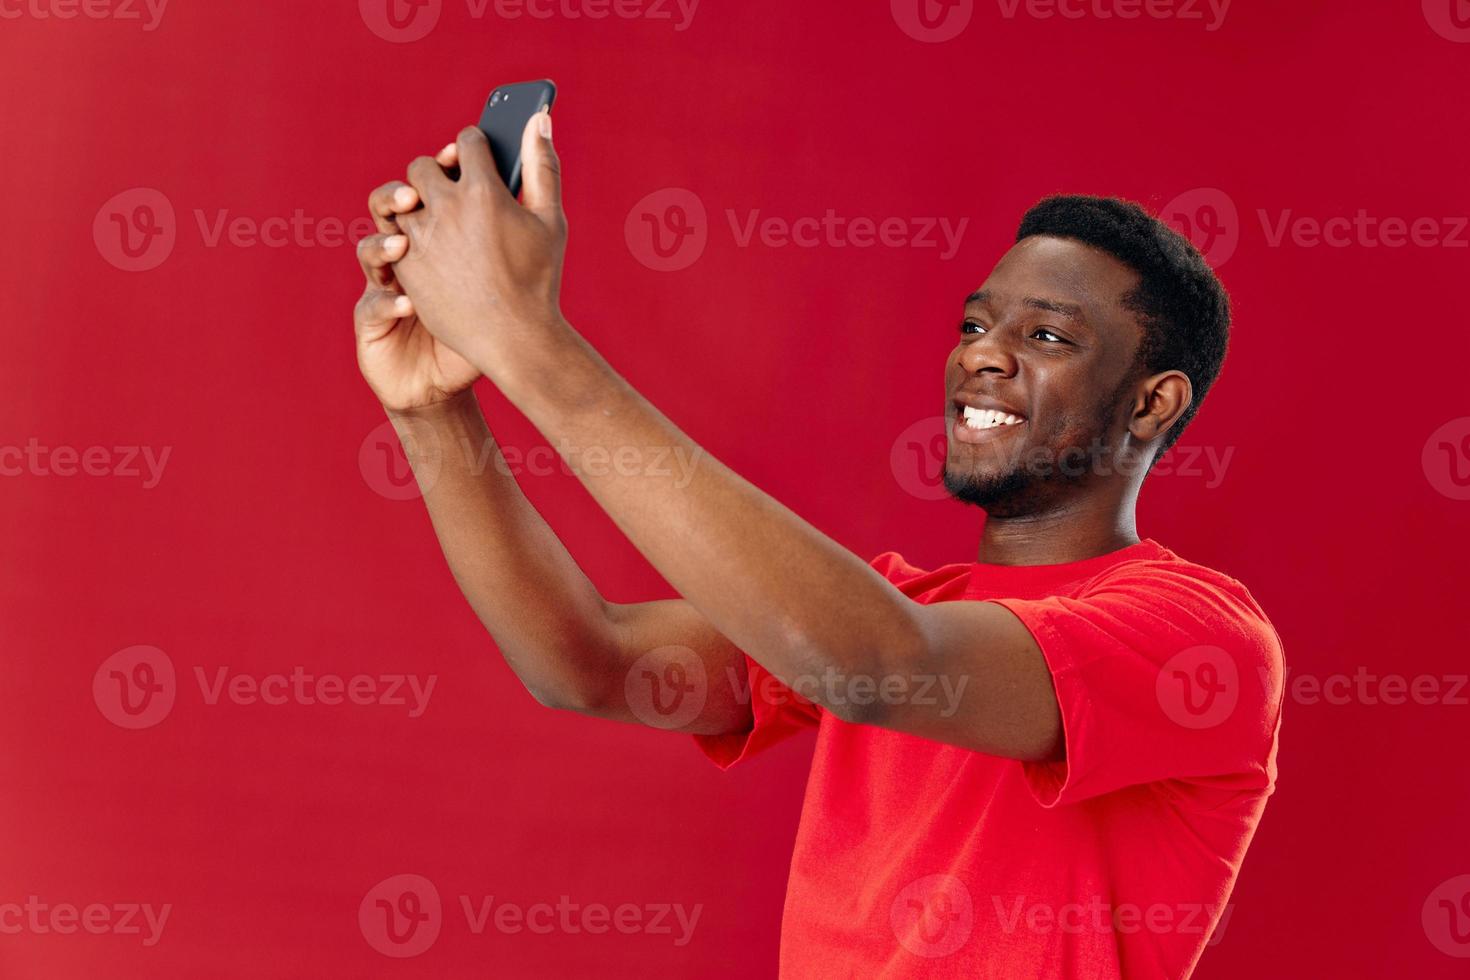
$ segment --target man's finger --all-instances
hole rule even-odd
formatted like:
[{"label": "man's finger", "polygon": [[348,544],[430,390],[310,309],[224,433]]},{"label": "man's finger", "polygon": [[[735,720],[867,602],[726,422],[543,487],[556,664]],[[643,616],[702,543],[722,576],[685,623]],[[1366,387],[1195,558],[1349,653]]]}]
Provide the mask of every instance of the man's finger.
[{"label": "man's finger", "polygon": [[369,286],[387,286],[396,282],[391,264],[402,258],[407,251],[408,241],[407,236],[400,234],[377,234],[368,236],[359,241],[357,248],[359,260]]},{"label": "man's finger", "polygon": [[372,342],[389,334],[399,320],[413,313],[412,302],[405,294],[369,287],[358,301],[354,311],[354,328],[358,339],[365,342]]},{"label": "man's finger", "polygon": [[529,120],[523,134],[522,144],[523,188],[523,202],[526,207],[558,231],[565,232],[565,221],[561,201],[561,183],[560,162],[551,139],[551,117],[548,110],[544,109]]},{"label": "man's finger", "polygon": [[417,191],[403,182],[394,180],[382,185],[372,191],[367,204],[379,231],[385,234],[395,234],[400,230],[396,221],[397,215],[409,212],[418,207],[420,202]]},{"label": "man's finger", "polygon": [[477,126],[468,126],[460,131],[456,140],[461,166],[462,179],[486,187],[490,192],[496,204],[503,205],[514,202],[499,175],[487,137]]},{"label": "man's finger", "polygon": [[426,204],[430,204],[436,195],[452,188],[453,183],[435,158],[428,156],[420,156],[411,162],[407,171],[408,183],[417,191],[420,198]]},{"label": "man's finger", "polygon": [[450,142],[435,155],[435,159],[451,180],[458,181],[460,174],[458,148],[456,143]]}]

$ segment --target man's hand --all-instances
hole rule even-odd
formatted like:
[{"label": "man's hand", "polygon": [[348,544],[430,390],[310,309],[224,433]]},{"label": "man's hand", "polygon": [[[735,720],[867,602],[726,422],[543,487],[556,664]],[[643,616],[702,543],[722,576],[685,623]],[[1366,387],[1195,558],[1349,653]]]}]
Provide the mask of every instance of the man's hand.
[{"label": "man's hand", "polygon": [[[407,251],[409,243],[398,222],[420,204],[417,190],[397,180],[376,188],[368,202],[379,232],[360,241],[357,250],[367,285],[353,313],[359,370],[389,413],[412,411],[443,402],[468,389],[481,372],[427,331],[394,275],[394,265]],[[438,154],[436,166],[453,166],[455,154],[450,146]]]},{"label": "man's hand", "polygon": [[524,206],[511,196],[497,172],[486,136],[475,126],[460,131],[455,145],[460,178],[453,180],[435,158],[419,157],[408,167],[408,182],[424,206],[396,218],[408,239],[407,252],[395,263],[395,274],[433,336],[477,366],[502,388],[515,372],[519,354],[531,349],[544,351],[565,331],[558,300],[567,228],[560,201],[559,165],[551,143],[549,113],[542,112],[530,119],[522,139]]}]

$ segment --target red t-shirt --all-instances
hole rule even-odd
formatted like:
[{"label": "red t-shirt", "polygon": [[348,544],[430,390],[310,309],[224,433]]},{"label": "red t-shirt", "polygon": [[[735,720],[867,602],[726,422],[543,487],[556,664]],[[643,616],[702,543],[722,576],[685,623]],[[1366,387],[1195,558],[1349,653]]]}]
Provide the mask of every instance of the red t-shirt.
[{"label": "red t-shirt", "polygon": [[[964,978],[1096,980],[1187,977],[1214,934],[1229,924],[1229,895],[1274,781],[1283,674],[1280,640],[1257,604],[1241,584],[1147,540],[1108,555],[1064,565],[1014,567],[962,562],[926,572],[887,552],[871,564],[915,601],[988,600],[1004,605],[1029,628],[1046,658],[1058,696],[1065,735],[1064,763],[1024,764],[884,729],[846,723],[793,694],[753,661],[747,660],[755,724],[748,734],[696,737],[703,750],[725,768],[806,727],[817,726],[818,737],[790,871],[780,942],[783,978]],[[929,692],[943,707],[952,690]]]}]

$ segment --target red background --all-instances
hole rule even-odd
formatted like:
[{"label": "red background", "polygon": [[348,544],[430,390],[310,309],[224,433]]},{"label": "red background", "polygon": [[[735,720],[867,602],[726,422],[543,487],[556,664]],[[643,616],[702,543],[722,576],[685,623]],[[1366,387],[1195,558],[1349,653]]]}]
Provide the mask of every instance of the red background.
[{"label": "red background", "polygon": [[[1434,429],[1470,412],[1464,391],[1466,232],[1457,247],[1271,244],[1257,213],[1442,220],[1467,214],[1464,89],[1470,46],[1437,34],[1419,3],[1234,3],[1217,31],[1196,20],[1007,16],[989,0],[956,39],[928,44],[901,31],[887,3],[703,2],[685,31],[669,20],[473,17],[463,0],[448,0],[426,38],[395,44],[372,32],[356,4],[172,2],[154,31],[118,18],[20,16],[0,22],[4,200],[3,445],[171,447],[162,481],[18,472],[0,479],[3,688],[0,692],[0,902],[173,904],[157,946],[123,935],[0,934],[0,973],[7,977],[510,976],[771,976],[785,876],[811,743],[801,740],[727,775],[702,762],[685,738],[545,711],[521,690],[453,586],[419,502],[388,501],[364,478],[358,452],[383,417],[354,367],[350,315],[361,281],[351,249],[298,235],[285,247],[207,244],[197,216],[357,218],[369,190],[473,120],[493,83],[549,75],[560,84],[557,129],[572,228],[563,305],[571,319],[628,377],[711,451],[865,557],[892,548],[923,565],[974,557],[977,512],[911,495],[889,466],[895,439],[941,407],[941,371],[961,302],[1007,246],[1023,208],[1057,190],[1118,194],[1159,207],[1192,188],[1219,187],[1238,208],[1239,248],[1220,267],[1237,309],[1231,360],[1184,445],[1234,451],[1224,480],[1157,475],[1143,493],[1142,532],[1245,581],[1278,624],[1294,675],[1464,673],[1463,559],[1470,504],[1438,492],[1420,457]],[[1200,977],[1459,977],[1467,963],[1436,948],[1420,919],[1430,892],[1469,869],[1465,706],[1372,703],[1357,695],[1344,704],[1287,703],[1279,788],[1245,864],[1227,933],[1202,959]],[[456,907],[461,893],[505,902],[702,903],[693,942],[677,949],[668,936],[471,934]],[[435,673],[439,682],[422,718],[385,706],[206,704],[192,671],[288,672],[298,664],[314,674]],[[823,216],[970,219],[959,253],[946,262],[935,248],[737,246],[725,215]],[[526,488],[610,599],[669,593],[569,476],[527,478]],[[378,881],[401,872],[427,876],[446,901],[443,934],[421,957],[387,960],[358,931],[357,904]],[[131,732],[108,722],[92,699],[92,677],[107,656],[138,643],[159,647],[179,670],[177,704],[158,725]],[[709,248],[686,270],[659,273],[640,263],[623,238],[630,208],[662,187],[690,188],[708,208]],[[139,186],[160,191],[174,207],[177,244],[156,269],[123,272],[93,237],[94,218],[113,195]],[[538,437],[490,391],[486,410],[504,443],[528,449]]]}]

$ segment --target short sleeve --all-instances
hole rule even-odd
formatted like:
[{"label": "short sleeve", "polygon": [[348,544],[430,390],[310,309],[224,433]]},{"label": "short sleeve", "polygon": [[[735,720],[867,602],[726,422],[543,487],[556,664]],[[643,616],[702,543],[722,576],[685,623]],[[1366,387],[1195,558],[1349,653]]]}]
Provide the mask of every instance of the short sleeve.
[{"label": "short sleeve", "polygon": [[820,708],[790,689],[753,660],[745,656],[747,683],[743,695],[748,696],[752,711],[752,726],[747,732],[721,735],[693,735],[697,746],[721,769],[726,769],[783,741],[802,730],[818,726],[820,719]]},{"label": "short sleeve", "polygon": [[1275,749],[1283,682],[1283,665],[1279,637],[1244,588],[1227,577],[1184,562],[1130,562],[1099,577],[1080,596],[998,600],[1024,623],[1038,643],[1052,675],[1064,728],[1065,759],[1057,763],[1024,763],[1025,776],[1037,800],[1045,806],[1074,803],[1129,786],[1169,780],[1198,781],[1223,790],[1270,789],[1275,779]]},{"label": "short sleeve", "polygon": [[[700,749],[721,768],[725,769],[786,739],[797,732],[820,724],[822,710],[793,691],[747,655],[745,659],[748,682],[745,692],[750,698],[753,720],[751,729],[747,732],[724,735],[693,735]],[[895,552],[883,552],[869,562],[871,567],[900,588],[923,574]]]}]

